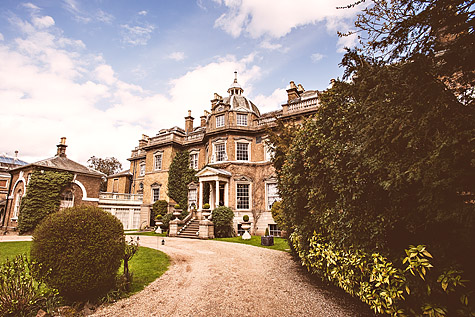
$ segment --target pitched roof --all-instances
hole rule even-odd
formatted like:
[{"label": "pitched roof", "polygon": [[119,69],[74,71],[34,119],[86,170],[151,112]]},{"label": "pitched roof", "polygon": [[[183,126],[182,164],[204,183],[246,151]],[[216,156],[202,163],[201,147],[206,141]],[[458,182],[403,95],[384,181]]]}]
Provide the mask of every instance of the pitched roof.
[{"label": "pitched roof", "polygon": [[106,175],[91,168],[87,167],[69,159],[66,157],[57,156],[40,161],[12,169],[12,171],[22,169],[27,167],[34,166],[43,167],[53,169],[57,169],[79,173],[99,177],[105,176]]},{"label": "pitched roof", "polygon": [[109,178],[121,176],[129,176],[134,175],[129,171],[131,170],[124,170],[120,172],[112,175],[107,176],[107,178]]},{"label": "pitched roof", "polygon": [[3,155],[0,155],[0,163],[10,164],[15,165],[24,165],[28,164],[27,162],[20,160],[19,159],[15,157],[10,157],[5,155],[5,154],[1,154]]}]

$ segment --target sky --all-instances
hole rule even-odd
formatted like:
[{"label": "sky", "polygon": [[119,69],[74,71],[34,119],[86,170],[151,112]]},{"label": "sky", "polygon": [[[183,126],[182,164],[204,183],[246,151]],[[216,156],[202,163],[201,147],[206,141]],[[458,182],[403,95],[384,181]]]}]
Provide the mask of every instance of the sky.
[{"label": "sky", "polygon": [[355,37],[338,38],[337,33],[352,30],[354,20],[361,7],[341,10],[336,7],[352,4],[352,0],[89,0],[36,0],[30,1],[0,0],[0,154],[12,155],[19,150],[19,158],[30,163],[54,156],[61,137],[67,137],[67,156],[84,165],[90,157],[116,157],[128,169],[131,150],[137,146],[142,134],[153,136],[161,129],[176,126],[184,128],[184,118],[190,109],[197,125],[204,110],[210,110],[210,101],[215,93],[225,97],[236,71],[245,96],[254,102],[262,113],[279,109],[285,103],[290,80],[302,84],[306,90],[323,90],[328,88],[331,78],[341,78],[343,71],[339,66],[345,48],[355,45]]}]

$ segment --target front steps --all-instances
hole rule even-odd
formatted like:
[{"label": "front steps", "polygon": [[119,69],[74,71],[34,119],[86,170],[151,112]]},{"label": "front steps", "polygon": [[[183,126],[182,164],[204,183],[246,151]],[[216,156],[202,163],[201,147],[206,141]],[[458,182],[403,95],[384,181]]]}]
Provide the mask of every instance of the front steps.
[{"label": "front steps", "polygon": [[178,232],[177,237],[185,238],[198,239],[199,239],[199,220],[193,218]]}]

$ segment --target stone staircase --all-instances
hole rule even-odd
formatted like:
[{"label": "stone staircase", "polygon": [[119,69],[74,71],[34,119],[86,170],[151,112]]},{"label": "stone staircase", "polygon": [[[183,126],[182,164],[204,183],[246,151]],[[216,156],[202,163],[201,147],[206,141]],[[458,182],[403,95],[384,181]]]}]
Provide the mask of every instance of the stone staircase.
[{"label": "stone staircase", "polygon": [[177,235],[177,237],[199,239],[199,234],[198,236],[199,228],[199,220],[192,218],[191,220],[186,223],[184,227],[180,229]]}]

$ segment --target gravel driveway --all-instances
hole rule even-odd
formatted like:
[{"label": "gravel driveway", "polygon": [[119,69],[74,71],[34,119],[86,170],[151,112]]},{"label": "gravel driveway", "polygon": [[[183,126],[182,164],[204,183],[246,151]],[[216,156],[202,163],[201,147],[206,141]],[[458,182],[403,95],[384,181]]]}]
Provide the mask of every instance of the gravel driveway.
[{"label": "gravel driveway", "polygon": [[167,272],[149,285],[141,292],[129,298],[98,310],[94,316],[273,316],[368,316],[369,310],[341,296],[334,296],[333,292],[312,284],[296,263],[292,260],[290,255],[284,252],[240,244],[224,242],[175,238],[165,238],[165,246],[158,243],[163,238],[140,236],[140,245],[161,250],[171,257],[171,265]]}]

